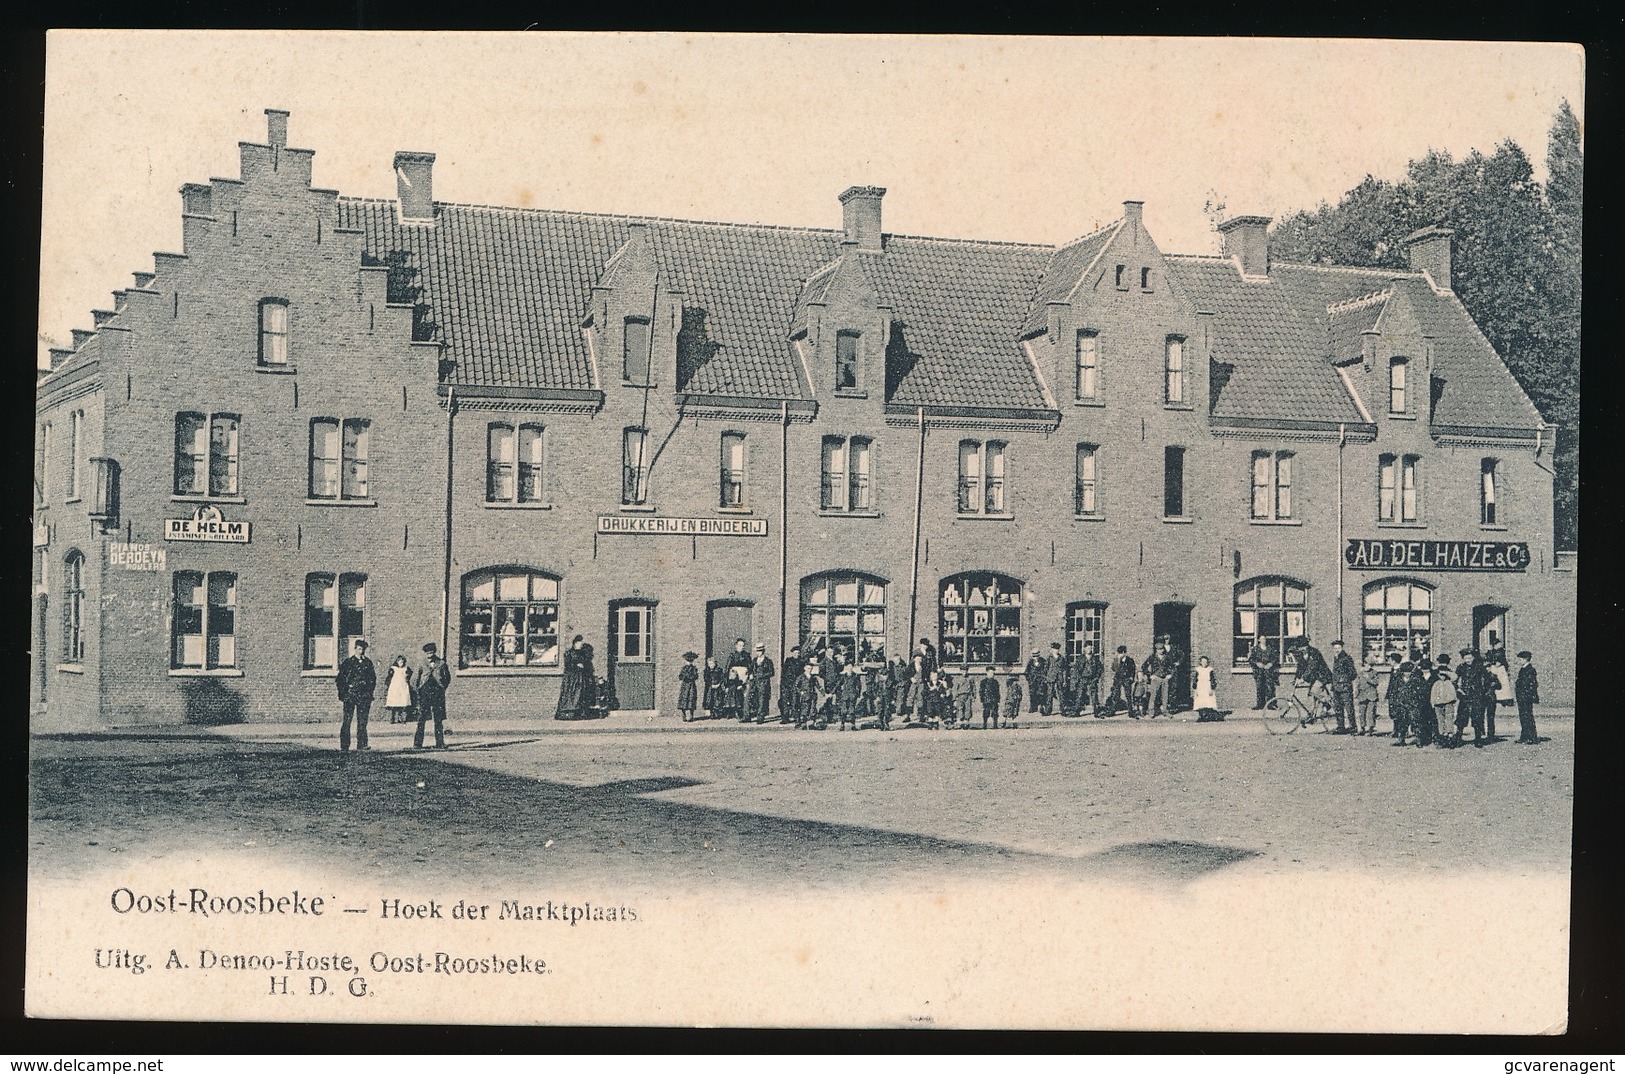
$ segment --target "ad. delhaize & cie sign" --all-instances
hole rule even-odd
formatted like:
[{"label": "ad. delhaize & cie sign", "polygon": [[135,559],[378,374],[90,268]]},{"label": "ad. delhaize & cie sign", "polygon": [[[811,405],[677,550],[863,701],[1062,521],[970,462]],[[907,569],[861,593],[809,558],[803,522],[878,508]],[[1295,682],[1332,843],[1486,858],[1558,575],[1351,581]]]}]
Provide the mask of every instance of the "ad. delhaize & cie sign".
[{"label": "ad. delhaize & cie sign", "polygon": [[191,519],[165,519],[165,541],[217,542],[250,544],[250,524],[245,521],[224,521],[219,509],[212,505],[202,505],[196,511]]},{"label": "ad. delhaize & cie sign", "polygon": [[1346,564],[1353,569],[1403,569],[1460,572],[1524,572],[1532,560],[1527,543],[1516,542],[1453,540],[1359,539],[1348,539],[1345,555]]},{"label": "ad. delhaize & cie sign", "polygon": [[759,537],[768,535],[767,521],[763,519],[616,515],[605,515],[597,518],[597,532],[601,534],[667,535],[674,536],[736,536]]}]

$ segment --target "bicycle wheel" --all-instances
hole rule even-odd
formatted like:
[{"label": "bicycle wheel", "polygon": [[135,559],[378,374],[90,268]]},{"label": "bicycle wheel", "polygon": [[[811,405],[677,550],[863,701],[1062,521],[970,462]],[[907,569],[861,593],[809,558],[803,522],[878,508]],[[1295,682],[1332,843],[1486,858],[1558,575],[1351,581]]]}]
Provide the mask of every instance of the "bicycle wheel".
[{"label": "bicycle wheel", "polygon": [[1263,711],[1262,720],[1266,732],[1271,735],[1287,735],[1296,732],[1302,725],[1302,715],[1301,707],[1295,704],[1293,698],[1277,696],[1266,703]]}]

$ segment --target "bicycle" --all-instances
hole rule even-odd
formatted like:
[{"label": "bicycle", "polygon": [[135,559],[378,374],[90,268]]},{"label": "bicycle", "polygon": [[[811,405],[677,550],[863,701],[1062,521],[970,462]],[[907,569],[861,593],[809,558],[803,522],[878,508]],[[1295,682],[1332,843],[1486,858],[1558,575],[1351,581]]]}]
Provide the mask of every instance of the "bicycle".
[{"label": "bicycle", "polygon": [[1295,683],[1291,693],[1275,696],[1263,708],[1263,721],[1266,732],[1271,735],[1289,735],[1307,728],[1317,728],[1322,733],[1331,733],[1336,727],[1329,689]]}]

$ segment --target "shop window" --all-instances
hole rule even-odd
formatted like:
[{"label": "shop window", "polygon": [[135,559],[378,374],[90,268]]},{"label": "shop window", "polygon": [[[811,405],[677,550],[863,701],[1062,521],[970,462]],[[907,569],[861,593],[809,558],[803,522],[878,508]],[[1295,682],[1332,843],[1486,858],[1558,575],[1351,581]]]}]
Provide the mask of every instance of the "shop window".
[{"label": "shop window", "polygon": [[1007,513],[1006,490],[1006,461],[1007,445],[1001,441],[986,441],[965,440],[960,443],[959,456],[958,510],[960,514],[1002,515]]},{"label": "shop window", "polygon": [[369,482],[370,422],[364,419],[316,418],[311,424],[310,470],[309,497],[314,500],[364,500],[368,498]]},{"label": "shop window", "polygon": [[1402,579],[1372,581],[1363,590],[1362,647],[1364,660],[1394,665],[1408,659],[1413,649],[1427,656],[1431,652],[1432,600],[1433,588],[1423,583]]},{"label": "shop window", "polygon": [[722,434],[720,440],[719,507],[726,509],[741,509],[746,505],[745,482],[746,439],[744,433],[728,432]]},{"label": "shop window", "polygon": [[860,389],[859,374],[859,348],[860,332],[843,330],[836,334],[835,391],[856,391]]},{"label": "shop window", "polygon": [[488,426],[487,483],[486,500],[490,503],[531,503],[543,501],[543,461],[544,431],[541,425],[493,423]]},{"label": "shop window", "polygon": [[1254,451],[1251,460],[1251,518],[1255,520],[1286,520],[1293,518],[1292,488],[1294,476],[1295,457],[1292,452]]},{"label": "shop window", "polygon": [[1083,330],[1078,333],[1076,346],[1075,377],[1075,399],[1082,401],[1095,401],[1099,394],[1099,335],[1093,331]]},{"label": "shop window", "polygon": [[84,570],[85,560],[82,553],[73,550],[64,558],[63,589],[64,602],[63,613],[63,661],[70,664],[78,664],[83,661],[85,628],[84,619]]},{"label": "shop window", "polygon": [[209,572],[182,571],[174,573],[171,621],[172,647],[172,668],[192,670],[228,669],[237,667],[235,649],[235,618],[237,602],[237,575],[232,572],[217,571]]},{"label": "shop window", "polygon": [[1074,512],[1081,516],[1100,514],[1098,460],[1099,447],[1093,444],[1081,443],[1076,447]]},{"label": "shop window", "polygon": [[874,509],[873,490],[872,441],[863,437],[843,437],[829,436],[823,438],[821,469],[821,509],[830,511],[870,512]]},{"label": "shop window", "polygon": [[262,366],[283,367],[289,364],[289,304],[283,299],[266,298],[259,303],[259,361]]},{"label": "shop window", "polygon": [[234,414],[210,414],[183,412],[176,415],[173,489],[176,496],[234,497],[240,494],[239,475],[239,452],[240,418]]},{"label": "shop window", "polygon": [[366,575],[353,573],[315,573],[306,575],[305,668],[334,670],[351,650],[355,640],[364,636]]},{"label": "shop window", "polygon": [[648,459],[647,429],[630,426],[623,431],[623,487],[622,504],[627,505],[643,505],[647,503],[649,492],[649,477],[650,467]]},{"label": "shop window", "polygon": [[460,667],[520,668],[525,667],[555,668],[560,665],[559,639],[560,579],[556,576],[519,568],[497,568],[465,574],[462,585]]},{"label": "shop window", "polygon": [[990,572],[968,572],[943,579],[939,600],[939,659],[944,666],[972,667],[990,664],[1014,667],[1023,663],[1022,631],[1023,586],[1020,582],[1007,576]]},{"label": "shop window", "polygon": [[801,647],[809,653],[821,639],[832,649],[842,649],[859,664],[885,661],[885,618],[887,583],[878,577],[850,572],[828,572],[804,578],[801,584]]},{"label": "shop window", "polygon": [[1500,526],[1505,524],[1505,517],[1502,502],[1502,469],[1500,461],[1494,458],[1483,458],[1481,462],[1480,485],[1480,520],[1482,526]]},{"label": "shop window", "polygon": [[651,323],[647,318],[629,317],[623,323],[623,381],[639,386],[648,383],[651,363],[650,354],[652,343]]},{"label": "shop window", "polygon": [[1389,410],[1391,414],[1402,415],[1407,413],[1407,387],[1408,359],[1396,356],[1389,361]]},{"label": "shop window", "polygon": [[1178,336],[1169,336],[1165,342],[1165,404],[1172,406],[1184,406],[1186,401],[1186,376],[1184,354],[1185,340]]},{"label": "shop window", "polygon": [[1071,603],[1067,606],[1065,624],[1065,639],[1066,651],[1069,657],[1083,656],[1085,645],[1093,643],[1096,656],[1104,656],[1104,623],[1107,606],[1104,602],[1086,602]]},{"label": "shop window", "polygon": [[1291,646],[1294,640],[1308,635],[1307,586],[1291,579],[1279,577],[1261,577],[1242,582],[1235,587],[1233,615],[1233,665],[1240,667],[1248,665],[1251,650],[1255,642],[1274,655],[1278,662],[1288,665],[1295,664],[1295,654]]}]

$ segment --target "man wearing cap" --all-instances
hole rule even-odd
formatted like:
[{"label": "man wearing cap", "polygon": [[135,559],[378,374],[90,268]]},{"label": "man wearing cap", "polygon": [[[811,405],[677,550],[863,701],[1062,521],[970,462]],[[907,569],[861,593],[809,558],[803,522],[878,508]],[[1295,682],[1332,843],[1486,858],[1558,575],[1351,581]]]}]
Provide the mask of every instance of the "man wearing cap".
[{"label": "man wearing cap", "polygon": [[1358,731],[1353,702],[1354,686],[1358,671],[1352,658],[1345,650],[1343,640],[1335,640],[1331,643],[1334,656],[1330,668],[1332,698],[1336,722],[1335,734],[1352,734]]},{"label": "man wearing cap", "polygon": [[352,717],[356,726],[356,749],[369,750],[367,725],[376,687],[376,672],[373,664],[366,654],[368,646],[364,640],[356,639],[353,644],[353,654],[342,661],[337,673],[336,687],[343,711],[340,735],[341,753],[350,750]]},{"label": "man wearing cap", "polygon": [[742,718],[747,723],[753,716],[756,723],[765,724],[769,707],[774,668],[773,662],[766,654],[765,644],[759,643],[754,646],[754,654],[748,667],[747,692],[745,712]]},{"label": "man wearing cap", "polygon": [[1539,739],[1535,725],[1534,705],[1539,702],[1537,672],[1532,663],[1532,652],[1525,650],[1516,655],[1521,662],[1514,688],[1520,725],[1519,744],[1539,744]]},{"label": "man wearing cap", "polygon": [[1039,712],[1048,717],[1059,710],[1064,716],[1069,700],[1068,678],[1070,667],[1060,644],[1052,641],[1045,668],[1045,697]]},{"label": "man wearing cap", "polygon": [[1474,746],[1483,746],[1485,739],[1485,707],[1495,703],[1495,681],[1484,666],[1475,650],[1463,648],[1460,652],[1457,674],[1458,705],[1456,723],[1458,741],[1463,729],[1470,723],[1474,732]]},{"label": "man wearing cap", "polygon": [[1023,671],[1027,686],[1029,714],[1036,713],[1045,702],[1045,663],[1040,650],[1034,649]]},{"label": "man wearing cap", "polygon": [[438,655],[436,644],[432,642],[422,645],[423,657],[413,674],[412,681],[413,694],[417,701],[419,716],[413,748],[422,749],[426,722],[432,717],[435,737],[435,748],[444,749],[444,724],[446,715],[445,696],[451,678],[448,666]]},{"label": "man wearing cap", "polygon": [[797,680],[804,671],[806,660],[801,656],[801,646],[793,646],[783,661],[777,706],[780,724],[794,721],[794,702],[797,690]]}]

